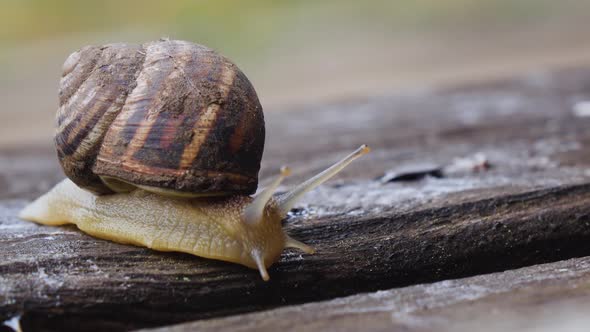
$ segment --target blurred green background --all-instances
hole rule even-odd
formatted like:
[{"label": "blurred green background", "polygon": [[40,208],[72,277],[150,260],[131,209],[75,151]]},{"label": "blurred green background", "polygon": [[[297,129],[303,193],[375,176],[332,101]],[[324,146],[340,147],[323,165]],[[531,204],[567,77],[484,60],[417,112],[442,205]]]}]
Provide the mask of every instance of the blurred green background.
[{"label": "blurred green background", "polygon": [[57,107],[57,87],[62,63],[68,54],[84,45],[123,41],[142,42],[164,37],[194,41],[216,49],[234,61],[251,79],[267,112],[293,108],[298,105],[396,93],[403,90],[469,82],[590,63],[590,1],[572,0],[458,0],[279,1],[262,0],[238,1],[166,1],[0,0],[0,130],[0,146],[51,145],[54,113]]}]

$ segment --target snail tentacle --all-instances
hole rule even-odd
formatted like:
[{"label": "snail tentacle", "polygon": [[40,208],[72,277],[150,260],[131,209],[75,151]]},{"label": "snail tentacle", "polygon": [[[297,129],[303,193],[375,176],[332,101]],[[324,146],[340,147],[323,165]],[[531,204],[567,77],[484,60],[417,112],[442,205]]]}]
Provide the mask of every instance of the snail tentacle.
[{"label": "snail tentacle", "polygon": [[287,167],[282,167],[280,175],[268,186],[264,190],[258,194],[252,202],[245,209],[242,217],[245,223],[252,225],[258,223],[262,220],[263,214],[268,202],[270,201],[277,188],[286,176],[290,175],[290,169]]},{"label": "snail tentacle", "polygon": [[337,162],[325,170],[300,184],[288,192],[282,195],[277,199],[279,208],[282,215],[286,215],[288,212],[303,195],[315,188],[338,173],[349,164],[356,159],[370,152],[370,148],[364,144],[356,150],[341,160]]},{"label": "snail tentacle", "polygon": [[264,259],[258,250],[253,250],[251,254],[251,256],[254,260],[256,264],[261,276],[264,281],[268,281],[270,279],[266,266],[265,267]]},{"label": "snail tentacle", "polygon": [[316,250],[312,247],[304,243],[292,238],[288,236],[286,236],[286,240],[285,245],[286,248],[293,248],[298,249],[308,254],[314,254]]}]

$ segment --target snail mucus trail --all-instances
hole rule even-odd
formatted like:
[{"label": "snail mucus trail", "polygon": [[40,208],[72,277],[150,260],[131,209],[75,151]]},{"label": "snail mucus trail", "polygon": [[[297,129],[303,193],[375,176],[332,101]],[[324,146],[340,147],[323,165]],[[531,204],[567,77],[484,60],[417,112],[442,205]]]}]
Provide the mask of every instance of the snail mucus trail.
[{"label": "snail mucus trail", "polygon": [[368,152],[368,147],[363,146],[333,166],[282,195],[272,195],[289,171],[283,168],[280,176],[259,194],[251,196],[256,190],[265,137],[264,116],[256,92],[244,73],[228,59],[207,47],[189,42],[165,39],[141,44],[122,43],[85,47],[71,54],[64,63],[60,85],[55,140],[58,159],[67,178],[25,208],[20,214],[20,218],[47,225],[75,224],[82,231],[99,238],[166,251],[184,252],[203,257],[237,263],[258,270],[265,281],[269,279],[267,268],[277,261],[285,246],[313,253],[312,248],[287,236],[281,228],[281,220],[300,197],[338,172],[354,159]]}]

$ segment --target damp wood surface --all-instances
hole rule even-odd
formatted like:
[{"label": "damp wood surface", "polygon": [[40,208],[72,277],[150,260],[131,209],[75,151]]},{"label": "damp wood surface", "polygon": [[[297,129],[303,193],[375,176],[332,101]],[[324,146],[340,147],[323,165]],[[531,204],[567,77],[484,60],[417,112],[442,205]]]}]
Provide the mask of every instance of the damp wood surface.
[{"label": "damp wood surface", "polygon": [[[590,255],[590,118],[578,110],[585,100],[590,100],[590,69],[574,68],[557,72],[536,72],[509,80],[449,88],[406,91],[396,95],[297,107],[283,112],[266,111],[267,140],[261,171],[262,186],[277,173],[281,165],[289,165],[294,173],[279,190],[283,190],[320,171],[361,144],[371,145],[373,151],[347,168],[341,175],[305,196],[284,222],[287,234],[318,249],[314,256],[287,250],[269,270],[271,281],[263,282],[257,272],[237,265],[176,253],[166,253],[95,239],[71,227],[46,227],[22,221],[15,216],[24,205],[63,178],[50,142],[45,146],[9,149],[0,152],[0,315],[0,321],[19,315],[24,326],[36,331],[112,330],[122,331],[232,315],[450,279],[495,272]],[[423,172],[431,175],[409,181],[386,182],[390,175]]]}]

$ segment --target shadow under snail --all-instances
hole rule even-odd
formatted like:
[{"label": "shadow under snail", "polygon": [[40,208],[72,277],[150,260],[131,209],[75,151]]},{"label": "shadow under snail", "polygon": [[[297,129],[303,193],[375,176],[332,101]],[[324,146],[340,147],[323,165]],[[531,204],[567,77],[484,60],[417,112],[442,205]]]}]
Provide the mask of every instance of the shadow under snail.
[{"label": "shadow under snail", "polygon": [[209,48],[185,41],[160,40],[140,45],[118,44],[85,47],[69,56],[64,65],[60,84],[55,141],[59,160],[67,177],[47,193],[24,208],[18,216],[23,219],[47,225],[75,224],[80,230],[99,238],[166,251],[184,252],[202,257],[238,263],[257,270],[265,281],[269,279],[267,268],[275,262],[286,247],[296,248],[312,254],[314,249],[286,235],[281,227],[281,221],[299,198],[337,173],[356,158],[368,152],[369,148],[364,145],[334,165],[283,194],[272,196],[289,170],[283,167],[279,177],[255,196],[250,196],[256,191],[265,133],[262,109],[255,91],[248,79],[232,62]]}]

